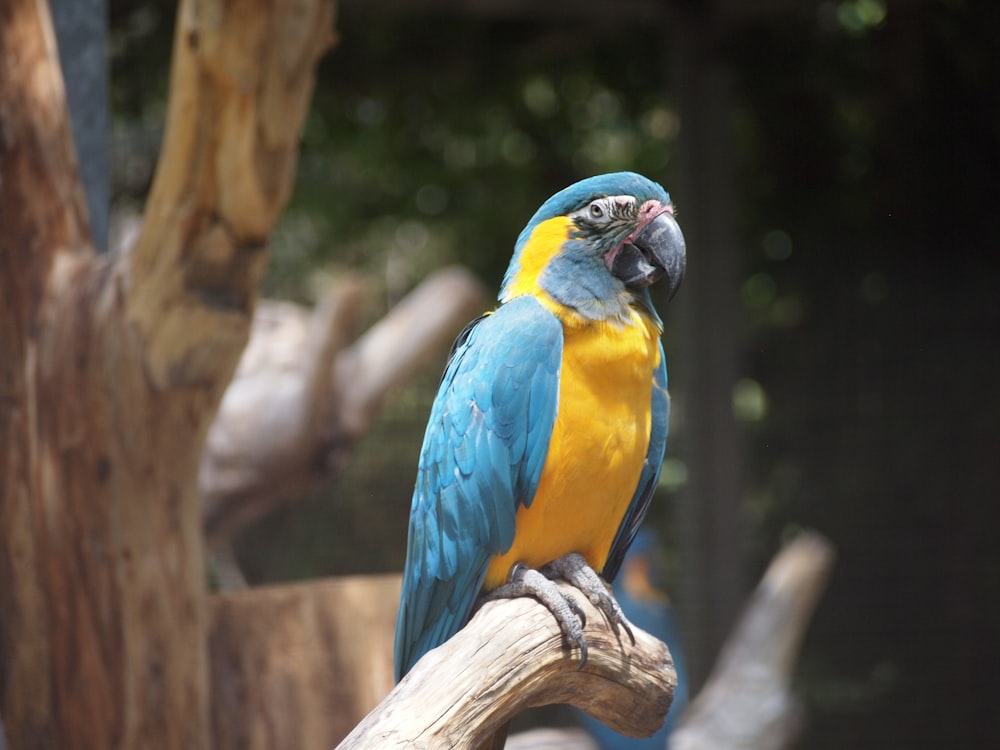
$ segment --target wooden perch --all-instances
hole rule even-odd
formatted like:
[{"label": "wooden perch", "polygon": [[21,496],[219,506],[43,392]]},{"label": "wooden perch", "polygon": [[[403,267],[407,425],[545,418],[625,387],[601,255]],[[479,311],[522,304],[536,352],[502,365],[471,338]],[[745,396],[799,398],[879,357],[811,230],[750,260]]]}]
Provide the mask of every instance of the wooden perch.
[{"label": "wooden perch", "polygon": [[636,644],[612,634],[601,614],[581,594],[565,584],[559,584],[572,593],[586,612],[589,659],[585,669],[579,670],[579,652],[568,650],[554,618],[541,604],[527,598],[487,603],[465,628],[440,647],[426,654],[376,709],[338,746],[338,750],[409,748],[467,748],[477,746],[524,708],[555,703],[569,703],[629,736],[648,736],[661,726],[671,702],[677,679],[667,647],[641,630],[635,630]]},{"label": "wooden perch", "polygon": [[816,532],[803,533],[780,552],[772,562],[754,593],[734,631],[727,641],[705,686],[685,712],[670,740],[670,750],[777,750],[788,747],[800,728],[800,710],[790,691],[789,684],[807,626],[833,565],[834,551],[830,542]]},{"label": "wooden perch", "polygon": [[357,341],[352,341],[367,289],[355,275],[339,280],[313,314],[291,303],[265,302],[258,307],[249,344],[210,429],[198,479],[204,499],[204,523],[214,546],[227,541],[236,529],[299,496],[340,469],[350,449],[376,418],[387,395],[400,387],[448,345],[462,326],[485,305],[485,292],[470,273],[455,266],[430,276]]}]

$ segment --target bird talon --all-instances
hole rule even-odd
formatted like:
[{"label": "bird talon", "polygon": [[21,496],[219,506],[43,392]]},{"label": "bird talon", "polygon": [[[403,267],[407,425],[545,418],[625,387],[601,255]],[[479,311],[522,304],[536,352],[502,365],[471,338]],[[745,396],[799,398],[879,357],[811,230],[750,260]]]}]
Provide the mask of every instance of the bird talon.
[{"label": "bird talon", "polygon": [[579,605],[573,597],[569,595],[564,595],[567,603],[569,607],[579,620],[581,629],[586,627],[587,623],[587,617],[585,611]]},{"label": "bird talon", "polygon": [[580,651],[580,660],[577,669],[578,672],[583,670],[583,669],[587,663],[589,655],[588,652],[588,646],[585,638],[581,637],[581,641],[577,644]]},{"label": "bird talon", "polygon": [[476,605],[477,610],[483,603],[498,599],[531,596],[545,606],[556,620],[565,639],[570,646],[578,648],[581,653],[581,669],[588,661],[588,647],[583,631],[587,623],[586,613],[573,596],[565,593],[557,587],[553,580],[544,573],[521,563],[517,563],[512,566],[508,576],[508,582],[480,597]]},{"label": "bird talon", "polygon": [[622,627],[628,635],[632,646],[636,646],[636,639],[633,631],[630,625],[627,621],[623,619],[621,623]]},{"label": "bird talon", "polygon": [[526,573],[530,568],[523,563],[517,562],[512,565],[508,574],[508,583],[514,583],[523,579]]},{"label": "bird talon", "polygon": [[602,613],[615,635],[620,637],[620,627],[627,634],[632,645],[636,643],[633,631],[608,586],[589,565],[583,556],[577,553],[570,553],[546,565],[541,571],[549,578],[561,578],[581,590],[592,604]]}]

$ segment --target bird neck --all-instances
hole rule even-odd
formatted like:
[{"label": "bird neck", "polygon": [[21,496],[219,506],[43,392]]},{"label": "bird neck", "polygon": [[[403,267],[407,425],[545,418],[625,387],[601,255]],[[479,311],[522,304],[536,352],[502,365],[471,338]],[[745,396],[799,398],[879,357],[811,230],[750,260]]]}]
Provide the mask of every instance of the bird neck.
[{"label": "bird neck", "polygon": [[574,228],[573,221],[564,215],[538,222],[519,238],[514,256],[506,273],[500,295],[502,304],[520,296],[533,295],[568,327],[582,327],[604,322],[620,328],[634,324],[637,311],[659,324],[659,319],[649,302],[648,294],[637,295],[608,273],[601,255],[585,245],[586,241],[573,236]]}]

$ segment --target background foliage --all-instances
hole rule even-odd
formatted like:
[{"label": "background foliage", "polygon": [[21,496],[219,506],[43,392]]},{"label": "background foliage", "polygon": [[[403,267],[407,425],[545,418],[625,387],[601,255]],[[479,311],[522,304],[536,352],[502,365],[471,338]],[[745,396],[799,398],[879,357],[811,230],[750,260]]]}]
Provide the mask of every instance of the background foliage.
[{"label": "background foliage", "polygon": [[[738,99],[732,123],[738,180],[742,372],[732,394],[747,464],[741,545],[749,587],[783,536],[804,525],[829,535],[839,549],[838,566],[806,645],[800,677],[810,717],[802,747],[983,747],[1000,737],[1000,722],[992,705],[1000,662],[1000,566],[994,509],[1000,492],[1000,399],[995,383],[1000,356],[1000,297],[996,291],[1000,237],[994,204],[1000,157],[1000,72],[994,48],[1000,5],[969,0],[747,3],[713,25],[714,44],[730,69]],[[461,12],[400,11],[401,4],[344,2],[339,23],[341,43],[326,60],[306,129],[296,193],[274,239],[267,293],[308,301],[319,279],[351,267],[373,279],[372,319],[430,271],[447,263],[465,263],[496,289],[517,232],[545,196],[582,175],[631,168],[669,184],[681,127],[668,37],[661,25],[627,18],[591,20],[586,14],[486,17]],[[345,476],[314,499],[247,532],[238,551],[254,581],[400,569],[415,460],[438,372],[431,372],[395,400]],[[116,207],[141,206],[160,138],[173,5],[147,0],[111,0]],[[652,521],[670,540],[673,502],[684,486],[683,430],[680,426]],[[672,357],[684,357],[684,343],[667,330]],[[673,577],[685,575],[684,561],[670,556]]]}]

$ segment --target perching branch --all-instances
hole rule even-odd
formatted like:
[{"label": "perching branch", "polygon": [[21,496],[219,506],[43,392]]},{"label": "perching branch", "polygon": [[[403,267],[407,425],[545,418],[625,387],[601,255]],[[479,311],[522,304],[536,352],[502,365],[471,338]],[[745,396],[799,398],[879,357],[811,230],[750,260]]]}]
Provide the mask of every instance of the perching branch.
[{"label": "perching branch", "polygon": [[[834,553],[832,545],[818,533],[810,532],[799,537],[776,556],[751,599],[743,616],[727,640],[714,672],[705,686],[682,716],[680,724],[670,737],[668,750],[774,750],[789,747],[799,727],[801,714],[789,685],[801,642],[816,603],[824,588],[833,563]],[[532,731],[510,736],[506,746],[508,750],[597,750],[596,743],[582,730],[560,728]]]},{"label": "perching branch", "polygon": [[146,373],[156,387],[192,385],[219,374],[221,355],[235,363],[246,341],[248,316],[253,310],[257,283],[265,268],[267,238],[291,192],[302,125],[312,96],[317,62],[335,40],[333,28],[334,3],[314,1],[272,7],[265,3],[185,2],[179,8],[171,72],[171,91],[163,146],[137,242],[128,254],[128,314],[144,344]]},{"label": "perching branch", "polygon": [[487,603],[465,628],[440,647],[425,655],[376,709],[338,746],[338,750],[366,748],[467,748],[477,746],[518,713],[528,707],[569,702],[620,732],[633,736],[649,736],[665,719],[677,680],[667,646],[637,629],[634,647],[626,636],[615,637],[599,612],[581,594],[564,583],[559,585],[573,593],[587,614],[586,636],[591,649],[586,667],[579,671],[579,652],[568,650],[554,618],[540,603],[524,598]]}]

